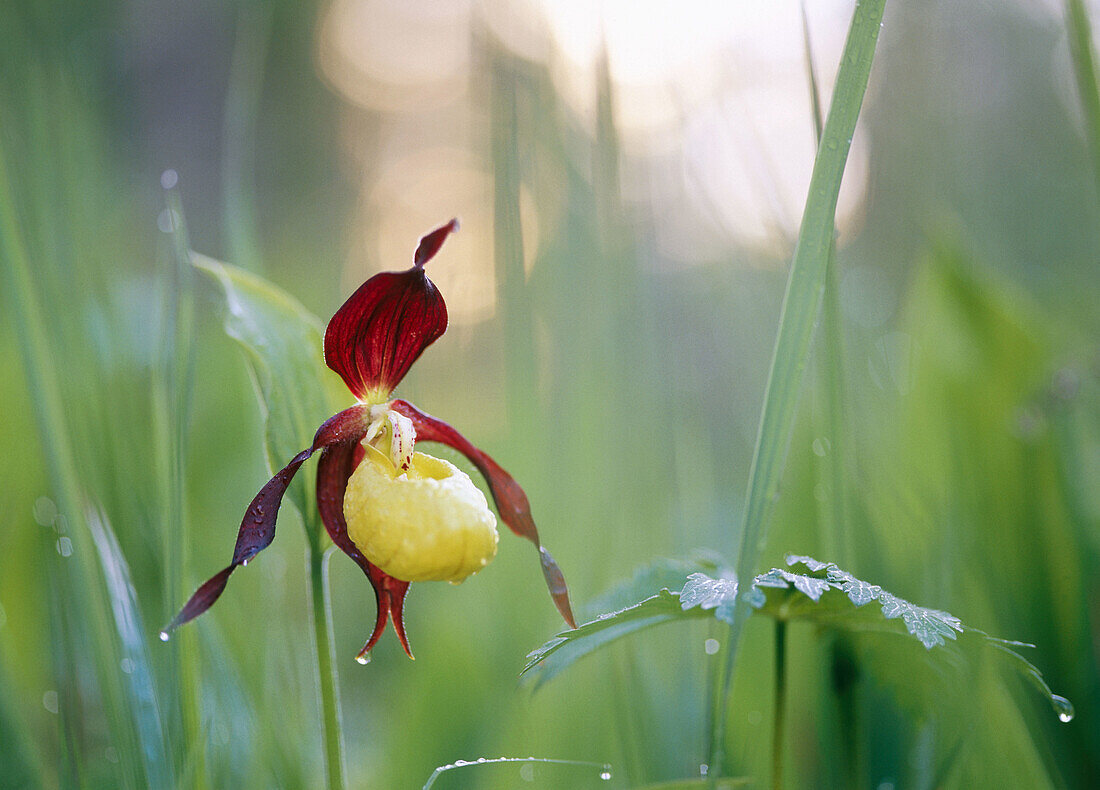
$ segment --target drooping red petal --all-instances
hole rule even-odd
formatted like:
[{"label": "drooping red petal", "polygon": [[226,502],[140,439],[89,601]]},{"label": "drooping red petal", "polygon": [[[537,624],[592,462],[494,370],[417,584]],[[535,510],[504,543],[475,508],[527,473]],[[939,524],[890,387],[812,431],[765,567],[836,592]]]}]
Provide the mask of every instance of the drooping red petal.
[{"label": "drooping red petal", "polygon": [[237,567],[245,565],[274,540],[277,517],[282,500],[290,483],[300,467],[315,451],[336,443],[356,441],[364,435],[369,421],[369,409],[362,405],[356,405],[330,418],[317,430],[311,447],[301,452],[262,487],[247,509],[239,529],[231,564],[201,585],[162,633],[166,635],[176,628],[202,614],[214,604],[223,592],[230,576]]},{"label": "drooping red petal", "polygon": [[317,470],[317,492],[318,508],[327,532],[335,545],[360,566],[375,592],[377,611],[373,633],[356,658],[364,656],[378,641],[391,614],[398,637],[407,655],[413,659],[405,634],[403,618],[403,602],[409,583],[390,577],[366,559],[348,536],[346,522],[343,512],[343,502],[348,480],[362,457],[361,445],[356,441],[328,446],[322,453]]},{"label": "drooping red petal", "polygon": [[421,411],[406,401],[398,399],[389,404],[391,408],[409,418],[414,424],[418,441],[427,441],[445,444],[462,453],[474,464],[486,479],[501,518],[514,533],[529,540],[539,549],[541,566],[550,593],[561,615],[572,628],[576,627],[563,574],[553,557],[541,543],[525,492],[514,479],[487,454],[474,446],[452,426]]},{"label": "drooping red petal", "polygon": [[446,330],[448,319],[445,302],[433,283],[426,276],[423,267],[438,251],[446,237],[457,228],[457,221],[453,220],[422,238],[414,257],[415,265],[407,271],[381,273],[367,280],[344,304],[331,319],[325,332],[324,349],[326,364],[341,376],[356,398],[382,401],[395,388],[421,353]]}]

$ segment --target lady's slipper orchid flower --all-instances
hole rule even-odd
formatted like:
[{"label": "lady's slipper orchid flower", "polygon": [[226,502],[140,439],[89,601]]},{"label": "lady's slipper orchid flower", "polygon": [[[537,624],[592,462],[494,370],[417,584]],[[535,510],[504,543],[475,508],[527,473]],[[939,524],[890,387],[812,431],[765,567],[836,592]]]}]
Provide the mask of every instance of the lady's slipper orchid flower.
[{"label": "lady's slipper orchid flower", "polygon": [[280,501],[297,470],[318,450],[317,497],[320,515],[332,542],[359,565],[375,590],[377,613],[373,632],[357,658],[362,659],[380,637],[390,616],[405,652],[411,656],[404,628],[403,605],[410,582],[432,580],[460,582],[486,565],[497,552],[496,520],[484,496],[465,473],[445,461],[416,451],[416,441],[444,443],[465,455],[485,477],[501,518],[517,534],[530,540],[539,550],[543,573],[555,604],[569,626],[575,627],[563,574],[541,543],[525,493],[510,475],[451,426],[390,395],[420,354],[447,329],[446,303],[423,269],[458,225],[454,219],[420,239],[411,270],[378,274],[365,282],[334,315],[325,331],[324,350],[326,364],[340,375],[359,402],[327,420],[316,432],[312,445],[297,455],[260,490],[246,511],[239,530],[231,564],[200,586],[162,635],[204,613],[221,595],[231,574],[272,543]]}]

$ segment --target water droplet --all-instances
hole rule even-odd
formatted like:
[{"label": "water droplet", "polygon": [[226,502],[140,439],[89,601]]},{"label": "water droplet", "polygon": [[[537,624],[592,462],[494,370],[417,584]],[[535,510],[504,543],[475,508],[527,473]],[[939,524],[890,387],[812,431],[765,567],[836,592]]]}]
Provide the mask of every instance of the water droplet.
[{"label": "water droplet", "polygon": [[174,188],[178,182],[178,173],[173,169],[167,169],[161,173],[160,182],[163,189],[168,190]]},{"label": "water droplet", "polygon": [[831,448],[831,444],[828,438],[824,437],[814,438],[812,445],[812,449],[815,455],[819,457],[823,457],[827,455]]},{"label": "water droplet", "polygon": [[73,551],[73,547],[71,539],[66,536],[61,536],[56,542],[56,551],[63,557],[68,557],[72,555]]},{"label": "water droplet", "polygon": [[1067,699],[1059,695],[1052,695],[1051,701],[1060,721],[1066,723],[1072,721],[1075,715],[1074,705]]},{"label": "water droplet", "polygon": [[45,709],[52,714],[57,714],[59,709],[59,700],[57,691],[52,689],[46,691],[43,695],[42,702]]},{"label": "water droplet", "polygon": [[247,566],[251,560],[250,559],[245,559],[241,561],[240,565],[243,567]]},{"label": "water droplet", "polygon": [[487,758],[483,757],[479,757],[477,760],[478,763],[485,763],[487,760]]},{"label": "water droplet", "polygon": [[370,652],[366,652],[360,654],[355,657],[356,662],[362,665],[366,665],[370,662],[371,658]]},{"label": "water droplet", "polygon": [[699,767],[699,773],[701,777],[706,777],[709,773],[709,765],[705,763],[701,763]]},{"label": "water droplet", "polygon": [[107,761],[115,764],[119,763],[120,757],[117,749],[113,746],[107,746],[104,751],[104,756]]},{"label": "water droplet", "polygon": [[750,726],[759,726],[763,720],[763,716],[761,712],[757,710],[753,710],[748,713],[746,718]]},{"label": "water droplet", "polygon": [[462,767],[471,764],[465,760],[459,759],[454,762],[454,767]]},{"label": "water droplet", "polygon": [[170,636],[167,631],[162,631],[159,633],[159,637],[162,642],[166,642],[169,641]]},{"label": "water droplet", "polygon": [[601,780],[608,781],[612,778],[612,766],[609,764],[605,764],[602,768],[599,776]]},{"label": "water droplet", "polygon": [[714,655],[720,650],[720,644],[718,640],[711,638],[707,638],[704,643],[704,652],[708,655]]},{"label": "water droplet", "polygon": [[126,674],[132,674],[136,667],[135,663],[130,657],[125,657],[120,660],[120,669]]},{"label": "water droplet", "polygon": [[157,226],[160,231],[166,233],[172,233],[179,225],[179,216],[175,211],[166,208],[160,212],[157,218]]},{"label": "water droplet", "polygon": [[39,525],[47,527],[53,526],[58,514],[56,504],[49,497],[43,496],[37,499],[34,504],[32,510],[34,519]]},{"label": "water droplet", "polygon": [[534,781],[534,766],[530,763],[524,763],[520,768],[520,776],[523,781],[528,782]]}]

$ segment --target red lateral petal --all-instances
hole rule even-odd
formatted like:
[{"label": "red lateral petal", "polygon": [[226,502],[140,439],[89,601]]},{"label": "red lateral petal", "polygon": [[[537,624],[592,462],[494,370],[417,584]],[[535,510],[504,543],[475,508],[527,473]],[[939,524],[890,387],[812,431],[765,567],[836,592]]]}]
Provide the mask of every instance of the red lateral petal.
[{"label": "red lateral petal", "polygon": [[576,627],[563,574],[556,562],[541,543],[525,492],[514,479],[487,454],[474,446],[452,426],[419,410],[407,401],[397,399],[390,404],[391,408],[409,418],[414,424],[418,441],[427,441],[445,444],[462,453],[475,465],[486,479],[501,518],[514,533],[529,540],[538,547],[544,576],[551,595],[561,615],[572,628]]},{"label": "red lateral petal", "polygon": [[163,632],[168,633],[203,613],[215,603],[225,589],[229,577],[238,566],[244,565],[271,543],[274,538],[278,513],[284,495],[291,481],[303,463],[316,451],[334,443],[356,441],[364,435],[369,421],[369,409],[361,405],[356,405],[330,418],[318,430],[310,448],[301,452],[262,487],[247,509],[238,532],[231,564],[200,586]]},{"label": "red lateral petal", "polygon": [[309,449],[300,453],[285,467],[263,486],[246,511],[239,530],[231,564],[201,585],[162,633],[166,634],[203,613],[215,603],[225,589],[229,577],[238,566],[244,565],[271,543],[274,537],[277,515],[282,498],[290,482],[302,464],[309,458],[313,451]]},{"label": "red lateral petal", "polygon": [[395,630],[407,655],[413,658],[405,636],[402,614],[402,604],[408,584],[390,577],[368,561],[349,538],[343,510],[343,502],[348,480],[361,458],[359,440],[328,446],[322,453],[317,470],[317,494],[318,508],[327,532],[335,545],[355,562],[368,578],[375,593],[377,609],[375,625],[369,640],[357,658],[362,656],[373,647],[383,632],[390,614],[393,614]]},{"label": "red lateral petal", "polygon": [[438,251],[446,237],[457,228],[457,221],[453,220],[422,238],[414,257],[415,267],[403,272],[385,272],[370,278],[346,301],[329,322],[324,339],[325,364],[340,375],[356,398],[383,401],[398,384],[421,353],[446,330],[448,319],[445,302],[422,268]]}]

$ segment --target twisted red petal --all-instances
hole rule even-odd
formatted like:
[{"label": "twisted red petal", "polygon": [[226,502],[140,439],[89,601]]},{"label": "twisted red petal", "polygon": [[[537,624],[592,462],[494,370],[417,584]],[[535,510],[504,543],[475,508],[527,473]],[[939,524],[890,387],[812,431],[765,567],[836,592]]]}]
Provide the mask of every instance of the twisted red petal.
[{"label": "twisted red petal", "polygon": [[446,237],[457,228],[457,221],[453,220],[422,238],[414,257],[415,267],[403,272],[385,272],[370,278],[346,301],[329,322],[324,339],[325,364],[340,375],[355,397],[384,399],[398,384],[421,353],[446,330],[448,319],[445,302],[433,283],[426,276],[423,267],[438,251]]},{"label": "twisted red petal", "polygon": [[274,538],[278,512],[285,492],[301,465],[318,450],[337,443],[356,441],[363,436],[369,423],[369,408],[362,405],[356,405],[330,418],[318,430],[310,447],[300,453],[262,487],[247,509],[238,532],[231,564],[200,586],[163,632],[168,633],[203,613],[213,605],[224,591],[230,575],[240,566],[244,565],[271,543]]},{"label": "twisted red petal", "polygon": [[550,593],[561,615],[572,628],[576,627],[563,574],[550,553],[541,543],[525,492],[514,479],[487,454],[474,446],[452,426],[421,411],[406,401],[398,399],[390,404],[391,408],[409,418],[414,424],[418,441],[427,441],[445,444],[462,453],[474,464],[486,479],[501,518],[514,533],[531,541],[539,550],[542,569]]},{"label": "twisted red petal", "polygon": [[375,593],[377,608],[376,620],[371,636],[356,658],[362,657],[375,645],[385,628],[388,618],[392,614],[395,630],[406,654],[413,659],[404,629],[403,604],[409,583],[398,580],[386,574],[367,560],[348,536],[346,522],[343,512],[343,502],[348,480],[362,456],[361,446],[357,441],[328,446],[322,453],[317,470],[317,492],[318,508],[327,532],[336,546],[359,565],[369,580]]}]

